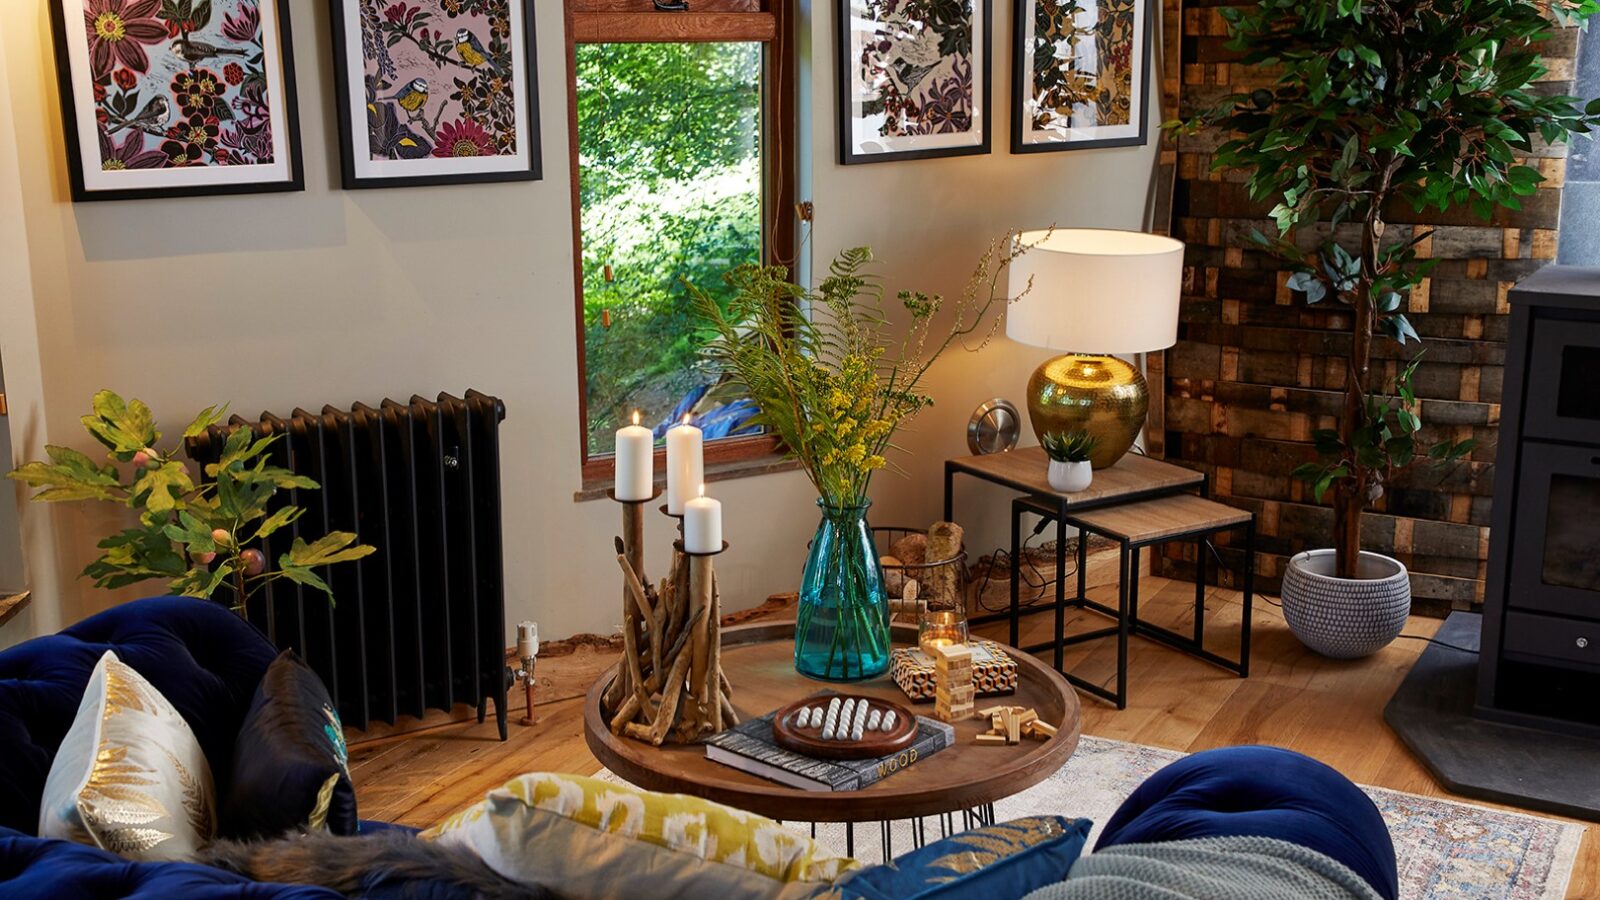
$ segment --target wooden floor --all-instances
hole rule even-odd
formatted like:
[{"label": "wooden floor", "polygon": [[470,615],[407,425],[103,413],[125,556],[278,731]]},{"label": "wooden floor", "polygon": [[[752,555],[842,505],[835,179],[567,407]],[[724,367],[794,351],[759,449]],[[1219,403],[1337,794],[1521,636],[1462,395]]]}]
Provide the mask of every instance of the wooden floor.
[{"label": "wooden floor", "polygon": [[[1315,657],[1293,638],[1275,607],[1259,601],[1254,612],[1252,675],[1246,680],[1161,646],[1135,639],[1132,645],[1128,709],[1121,711],[1083,696],[1084,733],[1186,751],[1252,743],[1286,746],[1323,760],[1357,782],[1426,795],[1447,796],[1382,721],[1382,708],[1424,647],[1424,641],[1402,639],[1370,659],[1344,662]],[[600,768],[583,741],[581,698],[539,707],[540,721],[532,728],[513,725],[509,742],[498,742],[494,724],[459,726],[353,749],[351,759],[362,817],[429,826],[517,774],[543,770],[590,774]],[[1194,586],[1145,576],[1140,614],[1175,629],[1190,621]],[[1207,600],[1208,647],[1226,656],[1235,653],[1242,604],[1238,593],[1213,588]],[[1586,832],[1567,897],[1600,898],[1600,828]],[[1072,648],[1066,663],[1078,675],[1107,684],[1114,674],[1113,641],[1098,641]],[[1046,639],[1053,615],[1025,619],[1024,643]],[[1426,637],[1438,629],[1439,620],[1412,618],[1406,634]],[[1069,634],[1077,620],[1105,621],[1088,613],[1069,618]],[[1002,625],[981,629],[989,636],[1005,639]],[[1102,597],[1093,589],[1090,595],[1114,604],[1115,590]]]}]

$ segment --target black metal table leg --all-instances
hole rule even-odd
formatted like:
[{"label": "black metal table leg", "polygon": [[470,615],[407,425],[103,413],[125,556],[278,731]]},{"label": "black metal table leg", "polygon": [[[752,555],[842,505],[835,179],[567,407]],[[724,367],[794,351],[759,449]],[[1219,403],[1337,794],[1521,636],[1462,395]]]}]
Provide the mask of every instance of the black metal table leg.
[{"label": "black metal table leg", "polygon": [[1196,542],[1195,603],[1194,639],[1197,644],[1204,644],[1204,626],[1205,612],[1204,603],[1206,591],[1206,554],[1208,547],[1208,536],[1200,536]]},{"label": "black metal table leg", "polygon": [[1239,673],[1241,677],[1248,677],[1250,658],[1250,643],[1252,624],[1252,610],[1254,586],[1255,552],[1255,523],[1253,517],[1246,526],[1243,598],[1243,613],[1240,649],[1240,664]]},{"label": "black metal table leg", "polygon": [[1067,520],[1065,515],[1058,514],[1056,518],[1055,587],[1055,600],[1056,604],[1054,632],[1051,639],[1054,644],[1054,666],[1057,671],[1063,670],[1064,662],[1064,648],[1063,635],[1065,628],[1066,583],[1065,577]]},{"label": "black metal table leg", "polygon": [[1114,701],[1119,711],[1126,708],[1126,690],[1130,597],[1135,573],[1130,563],[1131,550],[1127,541],[1122,541],[1119,555],[1121,572],[1119,580],[1119,603],[1117,620],[1117,685],[1114,696]]},{"label": "black metal table leg", "polygon": [[1077,565],[1077,597],[1080,602],[1087,599],[1087,553],[1088,533],[1080,526],[1078,532]]},{"label": "black metal table leg", "polygon": [[1019,645],[1020,625],[1020,584],[1021,570],[1019,558],[1021,541],[1020,532],[1020,520],[1023,513],[1019,505],[1013,502],[1011,509],[1011,538],[1009,563],[1010,567],[1009,644],[1014,647]]}]

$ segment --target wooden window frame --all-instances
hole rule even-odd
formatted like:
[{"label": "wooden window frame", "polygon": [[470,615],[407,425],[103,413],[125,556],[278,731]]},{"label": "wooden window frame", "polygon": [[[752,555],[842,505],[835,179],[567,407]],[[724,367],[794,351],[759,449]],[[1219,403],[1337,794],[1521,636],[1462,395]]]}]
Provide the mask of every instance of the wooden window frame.
[{"label": "wooden window frame", "polygon": [[[579,386],[579,437],[584,487],[598,485],[612,476],[612,456],[589,455],[583,261],[576,75],[576,46],[580,43],[762,42],[763,46],[762,77],[762,198],[763,256],[766,264],[788,267],[793,275],[797,245],[796,154],[797,63],[795,55],[795,18],[792,0],[687,0],[688,10],[658,10],[654,0],[567,0],[565,9],[575,308]],[[765,434],[706,441],[704,453],[708,468],[769,461],[783,451],[778,437]],[[657,472],[664,471],[665,448],[657,448]]]}]

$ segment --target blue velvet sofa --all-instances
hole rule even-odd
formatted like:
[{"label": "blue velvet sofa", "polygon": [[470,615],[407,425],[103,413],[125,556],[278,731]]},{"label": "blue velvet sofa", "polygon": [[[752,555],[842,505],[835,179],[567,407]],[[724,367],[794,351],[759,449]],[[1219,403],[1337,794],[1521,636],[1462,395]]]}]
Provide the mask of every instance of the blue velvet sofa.
[{"label": "blue velvet sofa", "polygon": [[0,758],[5,759],[5,775],[0,780],[0,899],[46,897],[224,900],[264,898],[291,900],[336,900],[339,895],[318,887],[256,884],[236,875],[204,866],[173,863],[130,863],[97,848],[34,837],[44,785],[54,754],[71,725],[94,666],[107,649],[143,675],[185,716],[205,753],[219,787],[227,785],[236,737],[257,686],[277,652],[253,627],[220,605],[177,597],[160,597],[119,605],[56,634],[25,642],[0,654]]},{"label": "blue velvet sofa", "polygon": [[[34,836],[45,781],[56,750],[69,729],[94,666],[107,649],[145,676],[188,721],[208,759],[220,793],[227,787],[236,736],[258,684],[277,653],[258,631],[221,606],[188,598],[160,597],[120,605],[53,635],[26,642],[0,654],[0,868],[0,900],[64,896],[89,900],[337,900],[341,895],[316,886],[258,883],[211,867],[182,863],[131,863],[97,848]],[[1239,747],[1194,754],[1149,778],[1111,819],[1096,847],[1242,834],[1274,837],[1307,846],[1342,862],[1390,900],[1397,895],[1394,853],[1381,817],[1360,790],[1329,767],[1277,747]],[[401,896],[390,884],[366,897]],[[398,827],[364,822],[363,830]],[[423,885],[414,896],[434,895]]]}]

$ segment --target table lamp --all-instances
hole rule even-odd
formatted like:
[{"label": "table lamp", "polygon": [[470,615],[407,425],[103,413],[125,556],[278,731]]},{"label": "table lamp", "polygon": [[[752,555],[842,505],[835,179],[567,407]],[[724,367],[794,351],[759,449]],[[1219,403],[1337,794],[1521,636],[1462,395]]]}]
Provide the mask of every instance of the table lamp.
[{"label": "table lamp", "polygon": [[1007,314],[1007,336],[1021,343],[1066,352],[1043,363],[1030,378],[1026,400],[1033,430],[1040,441],[1048,433],[1086,431],[1099,440],[1090,460],[1094,469],[1110,467],[1132,447],[1145,421],[1149,400],[1147,384],[1139,368],[1112,355],[1158,351],[1176,344],[1184,245],[1175,239],[1146,233],[1099,229],[1059,229],[1021,233],[1019,242],[1033,247],[1010,266],[1009,286],[1014,297],[1032,284],[1027,294],[1011,306]]}]

